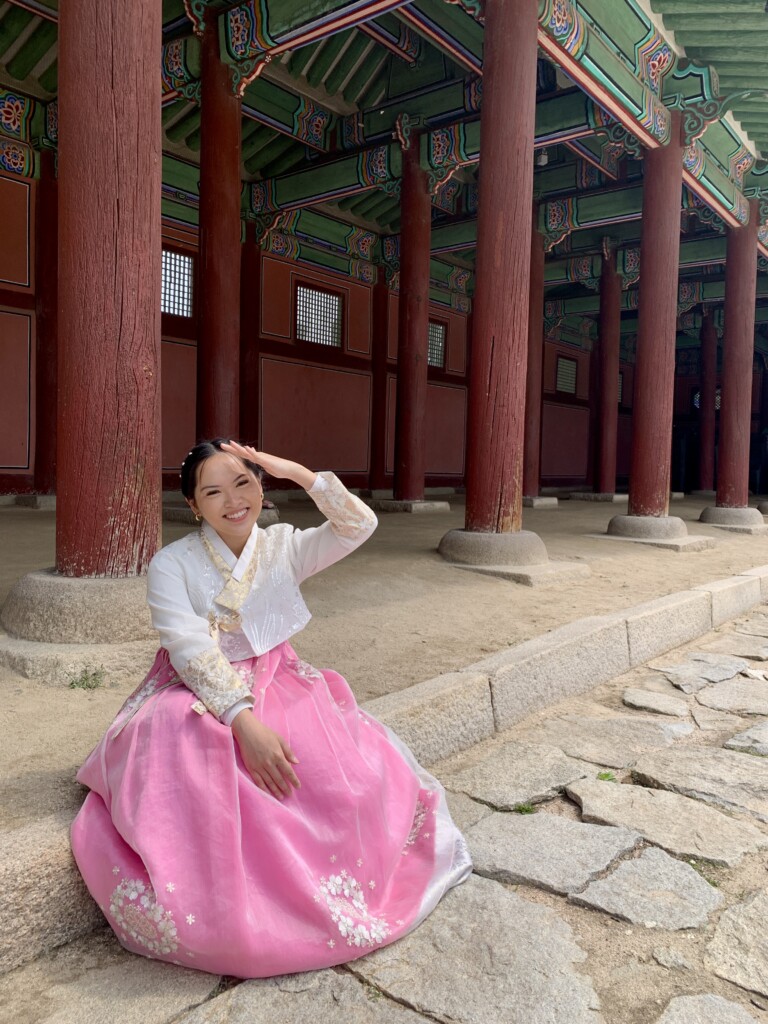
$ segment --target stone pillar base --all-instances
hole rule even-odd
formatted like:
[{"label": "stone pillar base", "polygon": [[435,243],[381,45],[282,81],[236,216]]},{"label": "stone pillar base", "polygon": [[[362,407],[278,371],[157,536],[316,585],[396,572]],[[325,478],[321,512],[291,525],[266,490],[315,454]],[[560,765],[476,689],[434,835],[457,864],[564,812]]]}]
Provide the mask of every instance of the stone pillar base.
[{"label": "stone pillar base", "polygon": [[438,513],[450,512],[450,505],[447,501],[431,500],[408,500],[386,499],[374,499],[367,502],[374,511],[389,513]]},{"label": "stone pillar base", "polygon": [[633,539],[672,539],[688,536],[687,528],[683,520],[677,517],[667,516],[662,517],[630,515],[613,516],[608,525],[607,531],[609,535],[627,537]]},{"label": "stone pillar base", "polygon": [[685,492],[676,492],[672,491],[674,492],[670,492],[670,500],[684,500],[685,496]]},{"label": "stone pillar base", "polygon": [[684,521],[677,517],[668,516],[662,517],[626,515],[613,516],[609,523],[606,535],[609,539],[641,543],[677,551],[690,551],[705,550],[715,546],[714,540],[710,537],[698,535],[689,535]]},{"label": "stone pillar base", "polygon": [[25,640],[57,644],[118,644],[155,637],[147,604],[145,577],[117,578],[74,578],[61,576],[51,569],[28,573],[13,586],[0,613],[1,626],[13,637]]},{"label": "stone pillar base", "polygon": [[570,495],[570,500],[595,502],[624,503],[628,501],[628,494],[619,494],[611,492],[572,492]]},{"label": "stone pillar base", "polygon": [[716,499],[716,490],[694,490],[689,493],[691,497],[711,499]]},{"label": "stone pillar base", "polygon": [[757,506],[757,510],[764,516],[768,515],[768,501],[760,501]]},{"label": "stone pillar base", "polygon": [[554,585],[591,575],[588,565],[576,562],[553,562],[549,560],[544,543],[538,535],[530,531],[521,531],[505,533],[486,533],[456,529],[444,534],[437,551],[456,567],[502,578],[529,586]]},{"label": "stone pillar base", "polygon": [[557,497],[543,496],[524,496],[522,502],[524,507],[535,508],[557,508],[559,504]]},{"label": "stone pillar base", "polygon": [[42,510],[56,510],[56,494],[20,494],[15,496],[15,503],[17,506]]},{"label": "stone pillar base", "polygon": [[731,508],[715,506],[711,506],[704,509],[700,516],[700,522],[734,532],[760,535],[768,532],[768,528],[765,524],[762,513],[757,508],[749,507]]}]

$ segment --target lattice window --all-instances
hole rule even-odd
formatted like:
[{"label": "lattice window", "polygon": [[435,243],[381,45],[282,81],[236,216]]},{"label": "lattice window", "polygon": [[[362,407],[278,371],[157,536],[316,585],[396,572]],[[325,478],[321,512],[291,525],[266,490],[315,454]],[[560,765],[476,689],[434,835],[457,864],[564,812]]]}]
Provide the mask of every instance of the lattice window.
[{"label": "lattice window", "polygon": [[577,361],[564,357],[557,357],[556,380],[556,391],[571,394],[576,394],[577,386]]},{"label": "lattice window", "polygon": [[[694,409],[699,410],[701,405],[701,390],[696,390],[692,397],[692,402]],[[721,406],[721,401],[722,395],[720,386],[716,389],[715,400],[715,410],[720,412]]]},{"label": "lattice window", "polygon": [[296,296],[296,335],[297,339],[340,348],[342,344],[342,298],[338,294],[298,284]]},{"label": "lattice window", "polygon": [[161,312],[183,317],[192,317],[193,283],[194,261],[192,257],[164,249],[162,255]]},{"label": "lattice window", "polygon": [[445,364],[445,355],[446,325],[438,322],[429,321],[428,336],[428,356],[427,361],[429,366],[444,368]]},{"label": "lattice window", "polygon": [[618,375],[618,404],[621,405],[623,397],[623,390],[624,374],[620,371]]}]

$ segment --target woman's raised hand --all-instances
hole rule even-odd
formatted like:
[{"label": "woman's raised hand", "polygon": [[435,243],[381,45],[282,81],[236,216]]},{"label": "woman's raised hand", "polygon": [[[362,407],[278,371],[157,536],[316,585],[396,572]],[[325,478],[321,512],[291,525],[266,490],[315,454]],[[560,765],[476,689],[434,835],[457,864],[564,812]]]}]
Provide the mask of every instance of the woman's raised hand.
[{"label": "woman's raised hand", "polygon": [[222,449],[242,459],[247,459],[260,465],[271,478],[291,480],[305,489],[311,488],[316,478],[316,474],[298,463],[275,456],[257,450],[251,446],[243,445],[237,442],[231,441],[221,445]]},{"label": "woman's raised hand", "polygon": [[237,715],[232,723],[232,731],[238,744],[244,764],[258,787],[281,800],[290,794],[290,787],[300,788],[300,782],[291,766],[299,761],[286,742],[279,735],[259,721],[250,710],[243,710]]}]

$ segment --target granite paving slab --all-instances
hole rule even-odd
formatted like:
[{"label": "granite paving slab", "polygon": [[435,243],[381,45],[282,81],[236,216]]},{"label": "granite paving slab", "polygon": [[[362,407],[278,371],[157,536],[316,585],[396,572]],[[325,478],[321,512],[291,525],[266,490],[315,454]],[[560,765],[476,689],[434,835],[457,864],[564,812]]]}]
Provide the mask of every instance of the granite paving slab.
[{"label": "granite paving slab", "polygon": [[657,751],[644,756],[634,767],[632,773],[635,780],[641,784],[668,790],[709,803],[729,811],[746,813],[763,822],[768,822],[768,761],[733,751],[709,747],[687,746],[673,751]]},{"label": "granite paving slab", "polygon": [[602,1024],[598,998],[589,977],[573,967],[586,959],[568,924],[551,909],[528,901],[494,881],[474,876],[450,892],[420,927],[403,939],[349,965],[349,969],[395,999],[436,1020],[452,1024]]},{"label": "granite paving slab", "polygon": [[733,736],[724,744],[725,748],[748,753],[768,757],[768,721],[765,721]]},{"label": "granite paving slab", "polygon": [[583,821],[601,825],[622,826],[640,833],[644,839],[676,856],[701,858],[720,865],[733,866],[746,854],[768,847],[768,837],[748,821],[730,817],[697,800],[662,790],[584,779],[569,785],[566,790],[568,796],[581,806]]},{"label": "granite paving slab", "polygon": [[675,859],[659,849],[649,847],[636,859],[623,862],[607,877],[591,883],[583,892],[570,894],[568,898],[571,902],[605,912],[624,920],[650,928],[677,930],[700,927],[706,923],[710,914],[722,905],[725,897],[690,866]]},{"label": "granite paving slab", "polygon": [[447,791],[446,796],[449,811],[454,822],[461,832],[465,832],[482,819],[495,812],[487,805],[473,800],[464,793]]},{"label": "granite paving slab", "polygon": [[768,930],[765,925],[768,918],[768,893],[761,891],[750,896],[741,903],[727,909],[721,916],[705,956],[705,966],[717,975],[749,991],[768,996]]},{"label": "granite paving slab", "polygon": [[739,1005],[713,993],[693,996],[680,996],[671,1000],[663,1014],[658,1020],[656,1024],[754,1024],[755,1018]]},{"label": "granite paving slab", "polygon": [[720,683],[732,678],[749,667],[749,663],[743,659],[724,654],[697,651],[687,652],[685,660],[677,664],[671,664],[657,661],[652,663],[652,667],[661,671],[670,682],[685,693],[694,693],[712,683]]},{"label": "granite paving slab", "polygon": [[559,815],[541,812],[533,815],[494,813],[477,824],[466,834],[475,870],[478,874],[504,883],[529,884],[559,894],[579,891],[604,871],[619,857],[637,847],[642,840],[638,833],[624,827],[605,827],[577,822]]},{"label": "granite paving slab", "polygon": [[701,731],[716,731],[733,730],[746,722],[738,716],[713,710],[697,703],[691,707],[691,715]]},{"label": "granite paving slab", "polygon": [[658,947],[652,950],[653,959],[660,965],[670,970],[692,970],[692,965],[679,951],[669,947]]},{"label": "granite paving slab", "polygon": [[[163,1024],[209,998],[216,991],[220,980],[218,976],[152,960],[122,950],[112,932],[104,930],[66,944],[0,977],[0,1023],[5,1024],[116,1024]],[[57,895],[52,888],[48,899],[55,900]]]},{"label": "granite paving slab", "polygon": [[701,690],[696,695],[697,701],[703,705],[715,710],[747,715],[768,715],[768,681],[739,677]]},{"label": "granite paving slab", "polygon": [[588,774],[586,767],[554,747],[511,741],[500,747],[484,761],[447,775],[442,780],[448,790],[464,793],[473,798],[501,810],[511,810],[521,804],[533,804],[554,798],[569,783]]},{"label": "granite paving slab", "polygon": [[764,637],[768,638],[768,618],[762,616],[758,616],[742,622],[736,623],[734,626],[735,631],[742,634],[751,636]]},{"label": "granite paving slab", "polygon": [[326,1021],[330,1024],[426,1024],[424,1017],[408,1008],[383,996],[380,992],[346,972],[320,971],[245,982],[176,1020],[174,1024],[315,1024],[319,1021]]},{"label": "granite paving slab", "polygon": [[749,636],[742,633],[734,633],[719,634],[713,639],[702,643],[702,649],[714,653],[726,653],[737,657],[759,662],[768,661],[768,640],[760,637]]},{"label": "granite paving slab", "polygon": [[693,732],[695,727],[691,721],[664,721],[657,717],[628,715],[609,717],[567,715],[550,719],[525,731],[522,735],[526,741],[551,745],[559,748],[567,755],[600,765],[623,768],[629,766],[642,754],[650,750],[667,747]]},{"label": "granite paving slab", "polygon": [[639,688],[630,688],[624,691],[622,699],[625,705],[634,709],[648,711],[672,717],[685,718],[689,713],[688,704],[682,699],[666,694]]}]

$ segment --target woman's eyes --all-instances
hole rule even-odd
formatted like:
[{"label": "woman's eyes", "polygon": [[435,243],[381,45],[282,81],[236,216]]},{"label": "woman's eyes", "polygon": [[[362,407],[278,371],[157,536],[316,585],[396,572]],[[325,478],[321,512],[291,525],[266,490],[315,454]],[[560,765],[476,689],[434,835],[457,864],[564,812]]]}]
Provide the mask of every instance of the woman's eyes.
[{"label": "woman's eyes", "polygon": [[241,480],[243,481],[239,481],[237,485],[238,487],[247,485],[248,481],[246,480]]}]

